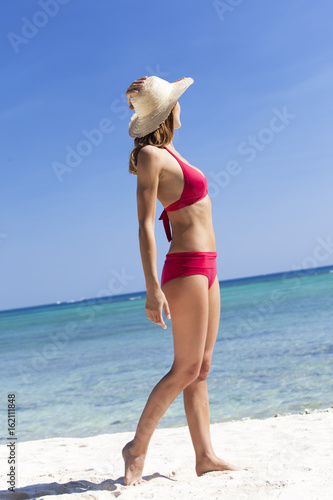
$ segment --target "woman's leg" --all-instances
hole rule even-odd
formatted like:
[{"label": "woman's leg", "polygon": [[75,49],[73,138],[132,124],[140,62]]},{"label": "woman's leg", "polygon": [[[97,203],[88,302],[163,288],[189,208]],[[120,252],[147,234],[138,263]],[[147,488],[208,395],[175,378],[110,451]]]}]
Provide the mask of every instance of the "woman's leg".
[{"label": "woman's leg", "polygon": [[142,470],[150,439],[157,425],[166,411],[177,396],[192,382],[197,378],[200,372],[206,342],[208,323],[208,298],[207,277],[202,275],[196,275],[173,279],[164,284],[162,289],[165,294],[170,308],[174,348],[174,361],[170,370],[158,383],[151,392],[139,421],[134,439],[125,445],[123,449],[123,455],[125,462],[125,485],[134,485],[142,482]]},{"label": "woman's leg", "polygon": [[219,458],[215,455],[211,441],[210,430],[209,407],[209,400],[206,381],[209,371],[214,347],[218,331],[220,319],[220,289],[217,276],[214,282],[208,291],[209,305],[209,315],[206,342],[203,360],[199,376],[183,390],[184,405],[189,429],[196,456],[196,473],[199,476],[206,472],[214,470],[239,470],[241,469],[228,463]]}]

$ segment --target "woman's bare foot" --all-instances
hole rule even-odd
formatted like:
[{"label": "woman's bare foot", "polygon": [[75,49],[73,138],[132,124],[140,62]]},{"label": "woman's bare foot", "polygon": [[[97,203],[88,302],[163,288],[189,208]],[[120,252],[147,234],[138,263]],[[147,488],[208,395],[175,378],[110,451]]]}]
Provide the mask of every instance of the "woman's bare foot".
[{"label": "woman's bare foot", "polygon": [[131,453],[131,449],[133,445],[133,440],[126,444],[122,450],[122,454],[125,464],[125,469],[124,482],[126,486],[132,485],[134,486],[143,483],[148,482],[142,478],[142,473],[146,454],[139,455],[135,455]]},{"label": "woman's bare foot", "polygon": [[196,472],[199,477],[206,472],[217,471],[225,471],[229,470],[232,471],[247,470],[247,467],[244,468],[235,466],[221,459],[215,455],[211,456],[207,456],[197,461],[196,466]]}]

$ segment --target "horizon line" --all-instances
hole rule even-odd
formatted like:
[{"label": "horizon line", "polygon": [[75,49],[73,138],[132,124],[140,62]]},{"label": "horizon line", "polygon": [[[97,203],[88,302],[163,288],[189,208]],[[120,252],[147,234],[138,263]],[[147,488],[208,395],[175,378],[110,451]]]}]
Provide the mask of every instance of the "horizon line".
[{"label": "horizon line", "polygon": [[[297,275],[310,275],[312,270],[321,270],[331,268],[333,268],[333,264],[325,266],[312,267],[296,270],[283,271],[256,275],[245,276],[237,278],[233,278],[224,280],[219,280],[219,285],[224,284],[225,285],[229,283],[230,286],[235,285],[240,281],[258,278],[258,282],[266,281],[262,278],[286,274],[286,279],[294,277]],[[43,307],[47,307],[59,305],[68,305],[87,301],[98,300],[106,300],[112,297],[118,298],[132,295],[133,294],[147,294],[146,289],[141,291],[134,291],[122,294],[112,294],[108,296],[100,297],[92,297],[86,298],[65,300],[42,304],[11,308],[9,309],[1,309],[0,314],[22,310]]]}]

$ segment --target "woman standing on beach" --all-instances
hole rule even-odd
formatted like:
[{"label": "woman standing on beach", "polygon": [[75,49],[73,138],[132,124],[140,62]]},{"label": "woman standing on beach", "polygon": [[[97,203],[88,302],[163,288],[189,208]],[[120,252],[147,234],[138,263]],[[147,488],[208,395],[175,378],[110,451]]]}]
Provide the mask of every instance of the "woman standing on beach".
[{"label": "woman standing on beach", "polygon": [[[206,381],[210,367],[213,350],[218,331],[220,318],[220,291],[216,267],[216,249],[207,179],[200,170],[186,162],[175,149],[172,143],[174,130],[181,127],[179,98],[192,82],[193,78],[183,78],[172,83],[155,76],[139,78],[128,87],[126,94],[130,109],[136,109],[129,125],[129,134],[134,140],[134,148],[131,154],[129,172],[137,176],[137,200],[140,250],[147,290],[146,309],[147,318],[166,329],[161,310],[171,319],[174,349],[174,360],[170,370],[157,384],[151,392],[138,423],[134,439],[125,445],[122,452],[125,463],[125,485],[135,485],[143,482],[142,473],[150,439],[158,423],[175,398],[183,391],[184,405],[189,429],[196,456],[196,472],[198,477],[208,471],[240,469],[215,456],[210,437],[209,402]],[[165,208],[160,217],[163,222],[167,237],[171,243],[163,268],[160,285],[157,274],[154,226],[157,198]],[[169,223],[169,218],[172,226],[172,238]]]}]

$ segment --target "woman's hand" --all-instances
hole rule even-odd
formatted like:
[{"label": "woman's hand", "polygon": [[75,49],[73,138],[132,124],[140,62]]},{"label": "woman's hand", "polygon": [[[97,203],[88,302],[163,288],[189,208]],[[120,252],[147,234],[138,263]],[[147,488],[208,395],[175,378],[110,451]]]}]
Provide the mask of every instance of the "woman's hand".
[{"label": "woman's hand", "polygon": [[131,95],[134,95],[139,92],[139,90],[144,84],[147,77],[148,76],[143,76],[145,77],[140,78],[132,83],[128,88],[126,92],[126,95],[129,106],[132,111],[134,108],[135,107],[131,104],[130,99]]},{"label": "woman's hand", "polygon": [[164,309],[165,314],[168,319],[172,318],[171,317],[167,300],[161,288],[151,291],[147,291],[147,295],[146,304],[145,308],[147,316],[153,323],[160,325],[165,329],[168,328],[164,322],[162,314],[162,310]]}]

